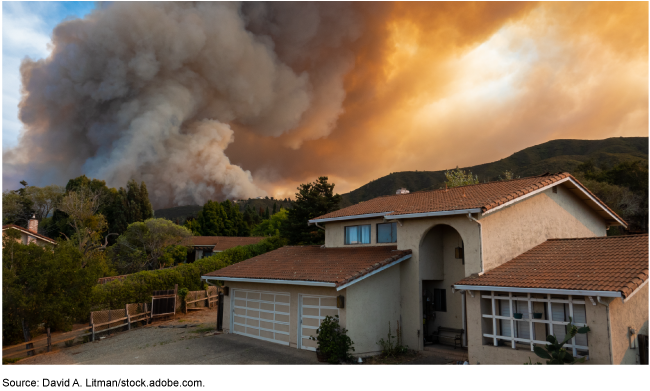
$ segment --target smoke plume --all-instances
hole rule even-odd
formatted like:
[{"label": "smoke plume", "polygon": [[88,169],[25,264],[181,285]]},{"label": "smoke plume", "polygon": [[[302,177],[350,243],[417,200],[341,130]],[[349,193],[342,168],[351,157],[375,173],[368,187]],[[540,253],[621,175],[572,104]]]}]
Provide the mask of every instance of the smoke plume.
[{"label": "smoke plume", "polygon": [[23,87],[20,116],[25,128],[17,147],[4,152],[3,173],[6,188],[24,178],[32,185],[62,184],[80,174],[106,180],[110,186],[123,186],[128,179],[145,180],[155,207],[200,203],[209,199],[244,198],[267,194],[282,197],[291,196],[296,185],[326,174],[337,183],[337,192],[346,191],[389,172],[404,170],[435,170],[494,161],[526,147],[556,138],[601,138],[622,135],[648,135],[648,3],[383,3],[211,3],[137,3],[117,2],[97,9],[84,18],[62,22],[53,32],[51,56],[43,60],[24,60],[21,68]]}]

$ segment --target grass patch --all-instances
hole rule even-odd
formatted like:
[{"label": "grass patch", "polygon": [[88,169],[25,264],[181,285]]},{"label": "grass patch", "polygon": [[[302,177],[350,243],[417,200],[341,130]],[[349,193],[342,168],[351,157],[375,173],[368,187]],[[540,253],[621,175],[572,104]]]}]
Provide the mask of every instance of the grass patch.
[{"label": "grass patch", "polygon": [[3,358],[2,363],[3,365],[16,363],[17,362],[23,358]]}]

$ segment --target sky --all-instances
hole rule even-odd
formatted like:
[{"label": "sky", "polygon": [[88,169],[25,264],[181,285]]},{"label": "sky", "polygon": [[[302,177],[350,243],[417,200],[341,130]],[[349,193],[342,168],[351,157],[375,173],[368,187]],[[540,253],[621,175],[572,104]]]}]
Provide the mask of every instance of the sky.
[{"label": "sky", "polygon": [[12,2],[2,1],[2,8],[3,15],[2,24],[2,47],[2,82],[3,104],[2,135],[3,149],[16,146],[22,125],[18,118],[18,104],[20,100],[20,88],[21,84],[19,71],[20,63],[24,57],[30,57],[35,59],[47,57],[49,53],[48,46],[53,28],[67,18],[76,18],[83,17],[95,7],[95,3],[91,1],[87,2],[80,1],[64,2]]},{"label": "sky", "polygon": [[395,171],[439,170],[497,161],[517,151],[555,139],[601,139],[611,137],[648,136],[648,3],[468,3],[236,4],[112,3],[92,13],[93,3],[3,3],[3,8],[3,189],[14,188],[21,178],[34,185],[63,184],[70,178],[83,174],[108,181],[109,186],[124,186],[129,178],[146,181],[155,207],[201,203],[208,199],[245,198],[266,195],[292,197],[298,185],[326,174],[341,194]]}]

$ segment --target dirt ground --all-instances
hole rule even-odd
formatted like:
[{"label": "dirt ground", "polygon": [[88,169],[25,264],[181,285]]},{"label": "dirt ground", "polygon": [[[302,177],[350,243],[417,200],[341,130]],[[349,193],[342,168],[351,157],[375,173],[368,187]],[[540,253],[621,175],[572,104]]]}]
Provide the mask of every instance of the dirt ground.
[{"label": "dirt ground", "polygon": [[[168,364],[172,365],[201,364],[319,364],[314,352],[296,349],[269,342],[232,334],[216,333],[216,309],[191,312],[166,321],[157,321],[149,325],[135,328],[129,331],[118,332],[94,342],[74,344],[74,346],[20,360],[15,365],[42,365],[53,364],[57,365],[130,364]],[[364,360],[369,364],[450,364],[451,360],[425,351],[415,353],[397,360]]]}]

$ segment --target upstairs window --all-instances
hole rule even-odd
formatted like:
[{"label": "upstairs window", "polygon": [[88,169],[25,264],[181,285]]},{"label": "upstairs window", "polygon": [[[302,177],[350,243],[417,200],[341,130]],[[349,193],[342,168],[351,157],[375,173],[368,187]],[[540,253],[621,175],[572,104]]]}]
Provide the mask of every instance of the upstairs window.
[{"label": "upstairs window", "polygon": [[360,225],[358,226],[351,226],[345,227],[345,244],[370,244],[371,226],[369,225]]},{"label": "upstairs window", "polygon": [[397,223],[382,223],[377,225],[377,243],[397,243]]}]

